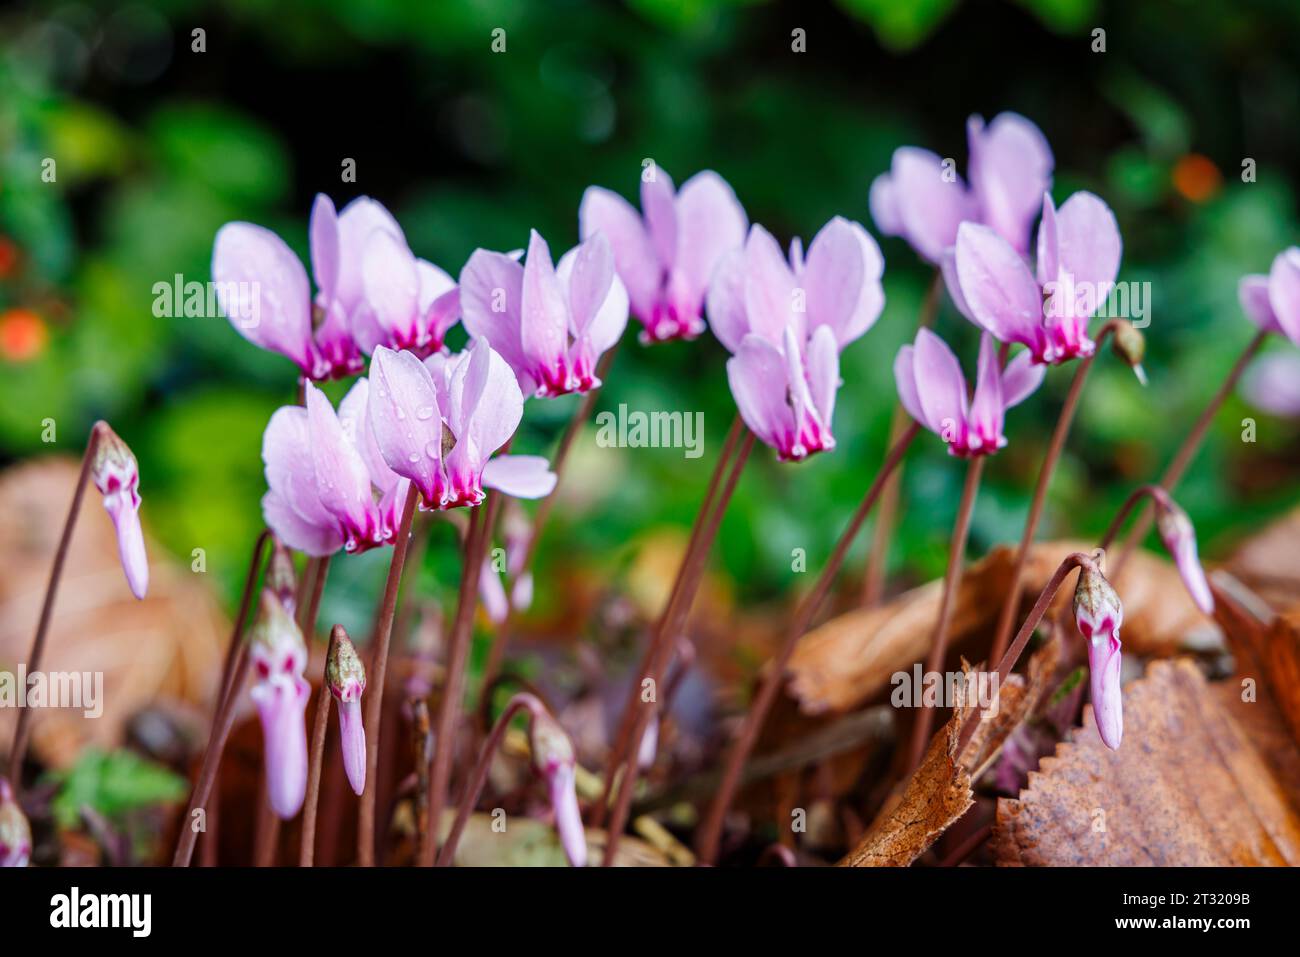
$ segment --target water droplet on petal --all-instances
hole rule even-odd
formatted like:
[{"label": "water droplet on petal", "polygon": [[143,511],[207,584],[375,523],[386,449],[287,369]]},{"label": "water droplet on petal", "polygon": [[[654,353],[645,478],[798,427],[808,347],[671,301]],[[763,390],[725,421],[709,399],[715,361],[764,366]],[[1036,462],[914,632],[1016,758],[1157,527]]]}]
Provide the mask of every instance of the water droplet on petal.
[{"label": "water droplet on petal", "polygon": [[432,418],[434,410],[432,406],[425,405],[418,408],[416,412],[417,418],[423,421],[428,420]]}]

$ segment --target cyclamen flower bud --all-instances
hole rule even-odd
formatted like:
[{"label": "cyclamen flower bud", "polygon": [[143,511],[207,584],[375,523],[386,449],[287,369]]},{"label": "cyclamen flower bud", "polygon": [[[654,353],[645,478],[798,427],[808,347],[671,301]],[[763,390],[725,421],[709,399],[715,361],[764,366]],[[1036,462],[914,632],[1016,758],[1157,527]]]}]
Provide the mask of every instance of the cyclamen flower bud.
[{"label": "cyclamen flower bud", "polygon": [[96,423],[98,438],[91,466],[91,477],[115,526],[121,563],[131,590],[139,600],[145,597],[150,574],[138,512],[142,500],[138,491],[139,474],[137,461],[129,448],[106,422]]},{"label": "cyclamen flower bud", "polygon": [[587,855],[586,839],[576,795],[575,758],[572,743],[560,725],[545,710],[536,709],[530,727],[530,741],[533,766],[546,781],[561,843],[572,866],[585,867]]},{"label": "cyclamen flower bud", "polygon": [[1173,558],[1185,585],[1197,606],[1208,616],[1214,613],[1214,600],[1199,559],[1194,529],[1187,513],[1164,492],[1154,493],[1157,529],[1165,547]]},{"label": "cyclamen flower bud", "polygon": [[278,599],[268,591],[263,591],[259,620],[253,630],[250,651],[258,680],[250,693],[258,709],[263,732],[267,789],[271,807],[281,819],[289,820],[299,812],[305,796],[308,767],[305,712],[311,685],[302,677],[307,661],[307,649],[297,625]]},{"label": "cyclamen flower bud", "polygon": [[366,745],[361,706],[361,698],[366,686],[365,669],[350,638],[341,625],[335,625],[331,634],[325,671],[326,686],[337,701],[343,762],[350,784],[357,795],[363,794],[366,778]]},{"label": "cyclamen flower bud", "polygon": [[297,591],[296,574],[290,551],[283,544],[276,540],[266,575],[265,587],[274,594],[289,615],[296,615],[296,595]]},{"label": "cyclamen flower bud", "polygon": [[29,862],[32,844],[30,826],[15,797],[8,781],[0,778],[0,867],[25,867]]},{"label": "cyclamen flower bud", "polygon": [[1112,345],[1113,352],[1130,366],[1143,386],[1147,385],[1147,378],[1142,363],[1145,352],[1145,337],[1131,322],[1121,321],[1114,326]]},{"label": "cyclamen flower bud", "polygon": [[1089,643],[1088,651],[1091,676],[1091,699],[1098,730],[1103,743],[1112,750],[1119,749],[1122,733],[1121,643],[1119,633],[1123,617],[1123,609],[1118,595],[1103,575],[1097,562],[1081,564],[1074,599],[1074,613],[1079,632]]}]

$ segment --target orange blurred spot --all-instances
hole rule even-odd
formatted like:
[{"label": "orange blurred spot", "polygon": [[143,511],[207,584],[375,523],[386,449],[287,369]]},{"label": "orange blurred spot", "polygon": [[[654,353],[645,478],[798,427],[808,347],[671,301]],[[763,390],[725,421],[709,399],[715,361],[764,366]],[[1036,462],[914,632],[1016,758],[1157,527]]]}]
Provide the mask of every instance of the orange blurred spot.
[{"label": "orange blurred spot", "polygon": [[1222,185],[1222,174],[1211,160],[1201,154],[1187,154],[1176,163],[1172,176],[1174,187],[1181,195],[1192,202],[1203,203],[1218,193]]},{"label": "orange blurred spot", "polygon": [[0,279],[5,279],[11,274],[18,259],[18,247],[12,240],[5,236],[0,236]]},{"label": "orange blurred spot", "polygon": [[48,331],[45,323],[39,315],[27,309],[15,308],[0,315],[0,357],[12,362],[21,362],[30,360],[38,356],[44,349],[48,341]]}]

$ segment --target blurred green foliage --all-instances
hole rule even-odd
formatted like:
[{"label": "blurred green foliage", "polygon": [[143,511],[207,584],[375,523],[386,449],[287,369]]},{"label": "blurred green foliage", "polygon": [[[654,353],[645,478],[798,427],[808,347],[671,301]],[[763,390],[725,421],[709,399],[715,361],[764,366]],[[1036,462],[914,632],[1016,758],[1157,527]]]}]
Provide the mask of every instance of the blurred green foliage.
[{"label": "blurred green foliage", "polygon": [[[1040,124],[1057,153],[1057,200],[1079,187],[1098,191],[1116,210],[1126,242],[1122,278],[1151,282],[1153,296],[1145,391],[1115,359],[1099,359],[1050,499],[1042,536],[1097,534],[1134,484],[1154,477],[1252,333],[1235,302],[1236,281],[1296,239],[1296,172],[1300,167],[1300,8],[1293,3],[905,0],[841,0],[834,5],[716,0],[402,2],[335,0],[173,1],[124,9],[108,3],[11,7],[0,17],[0,314],[30,311],[40,322],[5,325],[0,380],[0,449],[9,461],[42,454],[41,421],[57,420],[59,452],[75,455],[94,417],[108,417],[139,454],[147,526],[184,561],[197,546],[228,595],[237,587],[260,520],[260,434],[273,408],[293,398],[294,373],[287,361],[249,346],[220,318],[155,317],[154,283],[207,278],[213,233],[225,221],[244,218],[276,229],[303,255],[310,196],[372,194],[396,212],[415,251],[455,273],[474,247],[517,249],[535,225],[561,250],[576,240],[576,204],[592,182],[633,194],[643,158],[652,157],[678,180],[710,166],[731,180],[753,220],[805,240],[837,212],[867,223],[866,189],[899,144],[926,145],[965,164],[964,117],[1015,108]],[[931,274],[902,242],[885,241],[887,309],[875,329],[846,352],[835,424],[838,450],[793,467],[758,452],[725,522],[718,559],[747,599],[767,599],[792,587],[791,549],[804,548],[815,571],[881,460],[893,407],[892,355],[910,337]],[[628,334],[598,407],[703,410],[709,439],[703,459],[685,460],[680,451],[579,449],[541,554],[539,602],[545,607],[561,560],[609,577],[646,533],[690,522],[733,409],[723,372],[724,351],[710,338],[643,349]],[[1296,424],[1261,417],[1232,399],[1181,492],[1210,556],[1296,500]],[[975,516],[972,550],[1017,537],[1046,440],[1073,369],[1059,370],[1008,422],[1011,445],[992,463]],[[907,462],[904,517],[890,565],[910,579],[941,570],[962,470],[926,437]],[[334,563],[324,614],[364,635],[387,558],[376,554]],[[542,449],[560,431],[573,404],[529,402],[519,449]],[[436,534],[420,587],[449,601],[457,576],[452,536]],[[1176,187],[1175,172],[1191,153],[1204,156],[1216,174],[1195,198]],[[975,330],[946,305],[938,326],[969,357]],[[1241,443],[1241,419],[1260,417],[1258,444]],[[357,159],[358,184],[339,183],[342,158]],[[1257,160],[1258,182],[1241,182],[1242,158]],[[506,30],[507,52],[490,51],[496,28]],[[57,161],[57,181],[42,181],[44,158]],[[1091,51],[1096,27],[1106,30],[1106,53]],[[795,29],[805,30],[807,53],[792,51]],[[205,51],[194,52],[193,29],[205,29]]]}]

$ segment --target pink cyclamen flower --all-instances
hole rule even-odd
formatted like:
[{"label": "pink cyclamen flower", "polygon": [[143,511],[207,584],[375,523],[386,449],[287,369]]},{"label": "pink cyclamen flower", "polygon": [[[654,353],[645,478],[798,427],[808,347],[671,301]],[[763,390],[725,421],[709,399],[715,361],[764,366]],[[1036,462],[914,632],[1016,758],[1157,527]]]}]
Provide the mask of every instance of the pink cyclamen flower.
[{"label": "pink cyclamen flower", "polygon": [[32,841],[29,823],[17,801],[9,781],[0,777],[0,867],[26,867],[30,860]]},{"label": "pink cyclamen flower", "polygon": [[698,336],[706,328],[701,313],[713,273],[722,256],[743,245],[749,220],[730,186],[716,172],[705,170],[688,179],[676,193],[669,175],[655,166],[641,182],[641,214],[616,192],[593,186],[585,191],[579,210],[579,231],[584,240],[603,232],[611,245],[619,275],[627,289],[632,312],[642,324],[641,342],[648,343]]},{"label": "pink cyclamen flower", "polygon": [[836,216],[813,239],[805,259],[799,240],[792,242],[789,263],[772,235],[755,223],[743,248],[725,255],[717,267],[708,295],[708,314],[714,334],[733,355],[727,364],[728,380],[739,411],[748,427],[784,460],[797,460],[835,446],[831,425],[839,379],[839,352],[873,326],[883,307],[883,261],[877,244],[860,225]]},{"label": "pink cyclamen flower", "polygon": [[345,396],[336,415],[326,396],[308,382],[306,386],[306,408],[288,405],[275,411],[264,434],[262,452],[269,491],[262,500],[265,522],[286,545],[315,557],[333,554],[341,547],[351,554],[392,543],[407,493],[408,484],[385,464],[369,428],[370,384],[361,378]]},{"label": "pink cyclamen flower", "polygon": [[431,352],[441,347],[443,336],[459,315],[455,284],[444,272],[412,255],[398,224],[381,204],[362,196],[337,213],[331,200],[321,193],[314,201],[309,227],[312,268],[318,291],[313,301],[303,264],[282,239],[269,229],[244,222],[228,223],[217,232],[211,270],[220,306],[238,331],[253,343],[291,358],[308,379],[319,380],[355,374],[365,367],[362,353],[381,343]]},{"label": "pink cyclamen flower", "polygon": [[561,257],[558,266],[553,265],[547,242],[533,229],[523,266],[513,256],[481,249],[475,251],[463,268],[460,279],[464,325],[472,336],[484,338],[514,371],[522,390],[543,398],[587,391],[601,384],[594,371],[600,356],[618,342],[626,326],[629,296],[615,272],[613,255],[606,237],[597,233]]},{"label": "pink cyclamen flower", "polygon": [[1212,615],[1214,610],[1214,599],[1199,558],[1194,527],[1185,511],[1162,489],[1157,489],[1152,496],[1155,504],[1157,529],[1165,547],[1173,559],[1186,588],[1199,609],[1207,615]]},{"label": "pink cyclamen flower", "polygon": [[920,424],[941,437],[948,445],[950,454],[961,457],[993,454],[1007,444],[1003,432],[1005,411],[1021,402],[1036,390],[1044,378],[1046,368],[1033,364],[1028,352],[1022,352],[1011,360],[1003,370],[999,368],[997,350],[989,333],[982,333],[974,398],[968,398],[967,384],[955,355],[943,340],[930,330],[923,328],[918,331],[914,344],[902,346],[896,358],[894,368],[899,397],[904,409]]},{"label": "pink cyclamen flower", "polygon": [[141,500],[138,489],[139,477],[138,463],[130,449],[106,422],[96,424],[98,438],[90,473],[92,481],[103,498],[104,507],[113,521],[118,542],[120,560],[131,591],[139,599],[145,598],[149,577],[149,569],[139,515]]},{"label": "pink cyclamen flower", "polygon": [[1240,281],[1238,290],[1240,303],[1247,316],[1262,331],[1282,334],[1300,346],[1300,247],[1293,246],[1277,254],[1268,275],[1246,275]]},{"label": "pink cyclamen flower", "polygon": [[890,172],[877,176],[871,187],[869,200],[872,217],[883,235],[903,237],[924,258],[937,265],[956,240],[959,225],[969,220],[991,227],[1022,255],[1028,253],[1030,232],[1044,192],[1051,188],[1054,159],[1048,143],[1036,125],[1018,114],[1004,111],[985,127],[982,117],[973,116],[967,121],[970,186],[959,178],[950,163],[927,149],[902,146],[893,153]]},{"label": "pink cyclamen flower", "polygon": [[1057,211],[1048,195],[1042,197],[1043,215],[1038,234],[1036,274],[1031,273],[1020,253],[992,228],[969,222],[959,226],[954,254],[944,257],[944,275],[949,292],[960,312],[1004,342],[1025,344],[1036,363],[1057,364],[1095,352],[1095,344],[1088,336],[1088,321],[1106,302],[1118,273],[1122,246],[1115,215],[1101,199],[1089,192],[1074,193]]},{"label": "pink cyclamen flower", "polygon": [[1073,603],[1077,628],[1088,644],[1091,684],[1091,697],[1095,720],[1103,743],[1112,750],[1119,749],[1122,735],[1121,643],[1119,633],[1123,617],[1122,605],[1116,592],[1093,562],[1081,564]]},{"label": "pink cyclamen flower", "polygon": [[530,743],[533,766],[546,783],[561,843],[572,867],[585,867],[587,855],[586,839],[576,792],[576,762],[572,742],[557,721],[542,707],[532,708],[533,714],[530,730]]},{"label": "pink cyclamen flower", "polygon": [[269,802],[276,815],[285,821],[294,817],[301,807],[305,796],[308,768],[305,711],[310,695],[310,686],[303,676],[308,656],[306,645],[294,619],[269,592],[264,592],[258,622],[252,633],[250,647],[256,682],[250,692],[257,707],[263,734],[266,784]]},{"label": "pink cyclamen flower", "polygon": [[371,366],[374,394],[368,417],[380,456],[393,471],[415,483],[426,510],[480,505],[485,496],[484,485],[518,498],[540,498],[550,493],[557,479],[542,456],[492,455],[512,437],[522,417],[523,395],[509,364],[482,338],[476,338],[469,349],[455,356],[436,354],[424,363],[409,352],[395,352],[382,347],[376,349]]},{"label": "pink cyclamen flower", "polygon": [[366,777],[366,742],[360,701],[366,686],[366,672],[353,643],[342,626],[335,625],[332,631],[327,656],[325,672],[325,685],[336,700],[338,708],[341,747],[344,766],[350,785],[357,795],[363,794]]},{"label": "pink cyclamen flower", "polygon": [[[523,568],[532,534],[532,526],[515,500],[509,499],[504,506],[501,521],[503,536],[501,554],[494,548],[485,556],[480,579],[480,597],[490,620],[499,625],[503,623],[512,609],[526,610],[532,602],[532,576]],[[504,580],[507,575],[511,583],[509,595]]]}]

